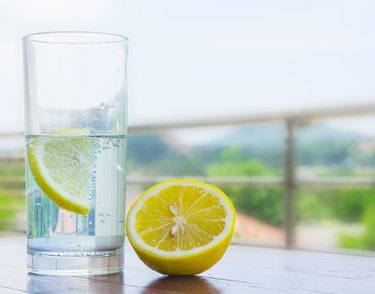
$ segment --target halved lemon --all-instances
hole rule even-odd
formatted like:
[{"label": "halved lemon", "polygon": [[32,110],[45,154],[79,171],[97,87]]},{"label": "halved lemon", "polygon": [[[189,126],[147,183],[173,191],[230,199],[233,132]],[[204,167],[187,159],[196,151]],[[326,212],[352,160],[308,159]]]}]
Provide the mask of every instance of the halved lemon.
[{"label": "halved lemon", "polygon": [[126,226],[128,239],[139,257],[149,267],[163,274],[178,275],[188,275],[201,273],[214,265],[224,254],[231,240],[233,234],[235,221],[235,210],[233,204],[223,191],[211,185],[199,181],[188,179],[176,179],[162,182],[144,192],[133,204],[128,212]]},{"label": "halved lemon", "polygon": [[37,184],[44,193],[58,206],[68,211],[83,215],[87,215],[90,209],[89,200],[89,187],[95,162],[93,154],[94,148],[91,137],[86,136],[90,133],[88,129],[62,129],[50,135],[42,136],[34,136],[28,139],[26,148],[28,164]]}]

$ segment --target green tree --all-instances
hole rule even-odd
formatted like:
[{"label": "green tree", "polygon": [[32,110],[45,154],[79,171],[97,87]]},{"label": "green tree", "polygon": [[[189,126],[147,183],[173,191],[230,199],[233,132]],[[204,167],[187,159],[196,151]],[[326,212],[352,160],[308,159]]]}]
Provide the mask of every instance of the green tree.
[{"label": "green tree", "polygon": [[339,238],[339,242],[342,247],[354,249],[369,250],[375,250],[375,206],[368,207],[363,215],[362,220],[365,228],[363,232],[359,235],[354,235],[342,234]]},{"label": "green tree", "polygon": [[[263,221],[274,225],[281,226],[283,222],[283,203],[282,192],[280,188],[247,187],[235,185],[226,187],[222,188],[226,192],[233,202],[237,210]],[[274,170],[268,167],[261,161],[254,159],[243,159],[238,152],[238,147],[230,147],[222,152],[220,162],[207,166],[207,174],[211,176],[269,176],[277,174]]]},{"label": "green tree", "polygon": [[373,189],[363,188],[343,188],[338,190],[317,190],[301,189],[300,192],[297,205],[299,218],[304,220],[313,221],[324,219],[333,219],[348,223],[358,223],[363,220],[363,216],[368,207],[375,206],[375,193]]}]

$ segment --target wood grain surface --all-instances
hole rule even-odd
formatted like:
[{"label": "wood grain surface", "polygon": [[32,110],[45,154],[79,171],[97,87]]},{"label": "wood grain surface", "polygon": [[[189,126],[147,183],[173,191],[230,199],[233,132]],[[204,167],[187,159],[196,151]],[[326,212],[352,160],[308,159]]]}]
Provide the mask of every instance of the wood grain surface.
[{"label": "wood grain surface", "polygon": [[104,276],[78,277],[41,276],[27,273],[26,264],[26,239],[22,237],[2,237],[0,241],[0,293],[127,293],[192,293],[196,294],[203,293],[303,293],[375,293],[375,257],[369,257],[265,248],[231,245],[222,260],[214,267],[201,275],[185,277],[169,277],[154,272],[142,264],[128,243],[126,244],[125,269],[123,273]]}]

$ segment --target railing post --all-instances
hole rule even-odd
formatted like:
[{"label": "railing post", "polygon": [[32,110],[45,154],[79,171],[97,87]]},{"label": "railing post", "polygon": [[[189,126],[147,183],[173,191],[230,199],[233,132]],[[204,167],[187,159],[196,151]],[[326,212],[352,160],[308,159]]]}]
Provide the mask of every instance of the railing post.
[{"label": "railing post", "polygon": [[286,240],[286,248],[292,248],[295,243],[295,190],[296,186],[295,163],[295,132],[296,120],[292,117],[288,117],[285,122],[286,131],[285,146],[285,159],[284,182],[284,202]]}]

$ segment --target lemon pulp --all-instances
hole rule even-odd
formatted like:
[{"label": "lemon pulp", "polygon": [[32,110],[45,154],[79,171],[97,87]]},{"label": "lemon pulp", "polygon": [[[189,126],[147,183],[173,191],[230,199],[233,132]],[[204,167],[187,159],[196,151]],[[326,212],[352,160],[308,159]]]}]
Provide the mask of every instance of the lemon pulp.
[{"label": "lemon pulp", "polygon": [[31,137],[26,147],[28,163],[35,180],[42,191],[54,202],[60,207],[69,211],[83,215],[87,215],[89,211],[89,186],[94,165],[93,146],[88,136],[89,132],[85,129],[64,129],[50,135],[41,137]]},{"label": "lemon pulp", "polygon": [[141,259],[153,269],[166,274],[183,275],[199,273],[209,268],[222,257],[231,239],[234,230],[235,210],[230,200],[221,190],[202,182],[186,179],[164,181],[143,193],[130,209],[127,218],[127,231],[130,242]]}]

